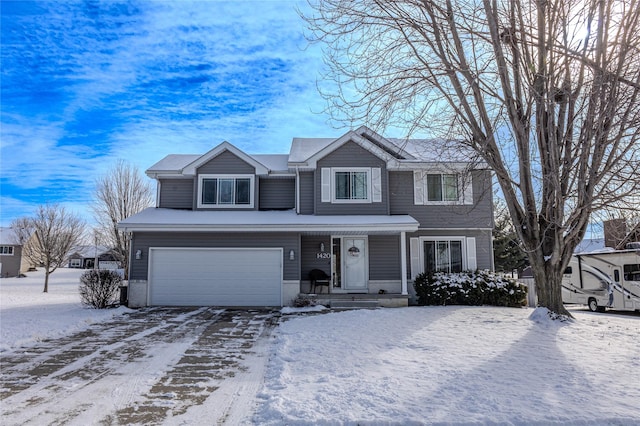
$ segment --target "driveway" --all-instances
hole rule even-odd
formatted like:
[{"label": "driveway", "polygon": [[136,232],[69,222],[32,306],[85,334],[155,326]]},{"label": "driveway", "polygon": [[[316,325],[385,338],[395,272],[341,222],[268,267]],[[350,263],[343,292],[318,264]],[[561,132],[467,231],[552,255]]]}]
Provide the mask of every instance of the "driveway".
[{"label": "driveway", "polygon": [[280,317],[278,311],[256,310],[229,310],[209,308],[147,308],[93,326],[82,332],[64,338],[44,341],[35,346],[0,355],[1,375],[0,404],[2,415],[0,421],[3,425],[86,424],[233,424],[249,422],[256,394],[260,388],[267,359],[268,336]]}]

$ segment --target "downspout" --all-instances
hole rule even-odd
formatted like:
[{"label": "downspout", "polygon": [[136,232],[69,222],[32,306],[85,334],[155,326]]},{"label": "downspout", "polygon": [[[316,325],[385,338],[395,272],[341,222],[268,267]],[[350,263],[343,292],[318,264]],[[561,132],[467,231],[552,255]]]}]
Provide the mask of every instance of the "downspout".
[{"label": "downspout", "polygon": [[295,206],[296,214],[300,214],[300,189],[299,172],[297,164],[296,166],[296,199]]},{"label": "downspout", "polygon": [[157,179],[157,184],[156,203],[156,208],[159,208],[160,206],[160,199],[161,187],[161,183],[160,179]]}]

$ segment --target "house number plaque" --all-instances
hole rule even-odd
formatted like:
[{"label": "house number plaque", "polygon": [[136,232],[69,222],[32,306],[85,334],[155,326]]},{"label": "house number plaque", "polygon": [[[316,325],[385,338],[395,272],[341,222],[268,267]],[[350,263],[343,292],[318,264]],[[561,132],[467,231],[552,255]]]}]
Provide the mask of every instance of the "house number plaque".
[{"label": "house number plaque", "polygon": [[327,252],[317,252],[316,255],[317,259],[329,259],[331,258],[331,254]]}]

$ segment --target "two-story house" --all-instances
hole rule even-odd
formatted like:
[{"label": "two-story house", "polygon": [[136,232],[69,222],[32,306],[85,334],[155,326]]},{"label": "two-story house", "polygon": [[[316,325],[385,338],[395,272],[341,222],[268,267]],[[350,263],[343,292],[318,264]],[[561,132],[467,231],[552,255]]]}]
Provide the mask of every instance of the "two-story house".
[{"label": "two-story house", "polygon": [[187,306],[286,306],[301,293],[311,292],[309,272],[318,269],[325,272],[331,283],[319,290],[337,298],[367,294],[384,305],[406,305],[413,290],[411,280],[420,272],[441,270],[450,271],[493,269],[492,240],[493,217],[492,208],[491,172],[481,165],[472,165],[468,154],[458,145],[437,141],[387,139],[363,126],[336,139],[294,138],[288,155],[249,155],[226,141],[202,155],[168,155],[145,172],[157,181],[157,205],[120,222],[119,228],[130,232],[132,241],[129,294],[129,306],[162,305]]}]

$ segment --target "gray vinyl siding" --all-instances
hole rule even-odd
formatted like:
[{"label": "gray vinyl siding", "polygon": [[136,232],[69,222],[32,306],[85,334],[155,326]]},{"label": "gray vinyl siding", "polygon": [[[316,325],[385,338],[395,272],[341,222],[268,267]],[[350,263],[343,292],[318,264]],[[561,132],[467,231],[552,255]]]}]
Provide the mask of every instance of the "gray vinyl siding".
[{"label": "gray vinyl siding", "polygon": [[[318,215],[385,215],[389,214],[388,193],[388,181],[385,161],[376,156],[356,143],[349,142],[327,155],[318,162],[315,174],[315,200],[316,204],[315,213]],[[321,202],[321,169],[327,167],[370,167],[381,168],[382,202],[372,203],[355,203],[333,204],[329,202],[325,203]]]},{"label": "gray vinyl siding", "polygon": [[[20,272],[27,272],[25,271],[21,271],[22,247],[20,246],[13,246],[13,254],[11,255],[6,254],[0,255],[0,263],[2,264],[1,277],[13,277],[18,276]],[[4,245],[7,246],[12,246],[10,245]]]},{"label": "gray vinyl siding", "polygon": [[184,209],[193,209],[193,202],[194,180],[192,179],[160,179],[160,192],[159,207],[163,208]]},{"label": "gray vinyl siding", "polygon": [[208,162],[198,168],[197,174],[255,174],[255,168],[234,154],[228,151],[224,151]]},{"label": "gray vinyl siding", "polygon": [[391,171],[389,175],[390,203],[391,214],[408,214],[418,220],[421,228],[493,228],[491,175],[490,171],[473,171],[473,191],[474,205],[414,205],[414,198],[413,171]]},{"label": "gray vinyl siding", "polygon": [[[369,280],[401,280],[400,238],[396,235],[371,235],[368,237],[369,257]],[[325,248],[325,252],[331,253],[331,236],[303,236],[301,240],[301,279],[306,280],[309,272],[313,269],[320,269],[331,275],[331,259],[318,259],[316,254],[320,252],[320,244],[324,242]]]},{"label": "gray vinyl siding", "polygon": [[314,214],[315,205],[314,204],[315,197],[314,182],[314,172],[300,172],[299,175],[300,197],[300,214]]},{"label": "gray vinyl siding", "polygon": [[[231,175],[250,174],[255,175],[255,168],[229,151],[225,151],[198,168],[196,182],[199,182],[199,175],[204,174],[227,174]],[[241,210],[255,210],[259,208],[259,180],[256,176],[254,180],[254,208],[231,208],[227,209],[221,208],[217,208],[214,210],[232,210],[236,211]],[[197,206],[198,188],[194,184],[193,199],[193,206]],[[211,210],[204,208],[200,210]]]},{"label": "gray vinyl siding", "polygon": [[318,259],[316,254],[320,252],[320,244],[324,242],[325,248],[325,252],[331,253],[331,237],[327,235],[328,236],[303,236],[301,240],[301,280],[308,280],[308,273],[313,269],[319,269],[324,271],[327,275],[331,275],[331,259]]},{"label": "gray vinyl siding", "polygon": [[259,194],[259,208],[262,210],[274,210],[291,209],[295,208],[295,178],[275,178],[267,179],[261,178],[259,184],[260,193]]},{"label": "gray vinyl siding", "polygon": [[[135,253],[138,249],[143,253],[140,260],[133,259],[130,274],[130,280],[148,280],[149,247],[168,247],[175,248],[179,247],[218,248],[230,247],[263,248],[283,247],[283,280],[300,280],[299,268],[300,250],[300,237],[298,233],[253,233],[249,234],[239,233],[204,233],[182,232],[135,232],[133,238],[131,252]],[[294,250],[295,260],[289,260],[289,250]],[[251,259],[246,259],[249,264]]]},{"label": "gray vinyl siding", "polygon": [[370,235],[368,239],[369,249],[369,280],[397,280],[401,279],[400,237],[395,235]]}]

